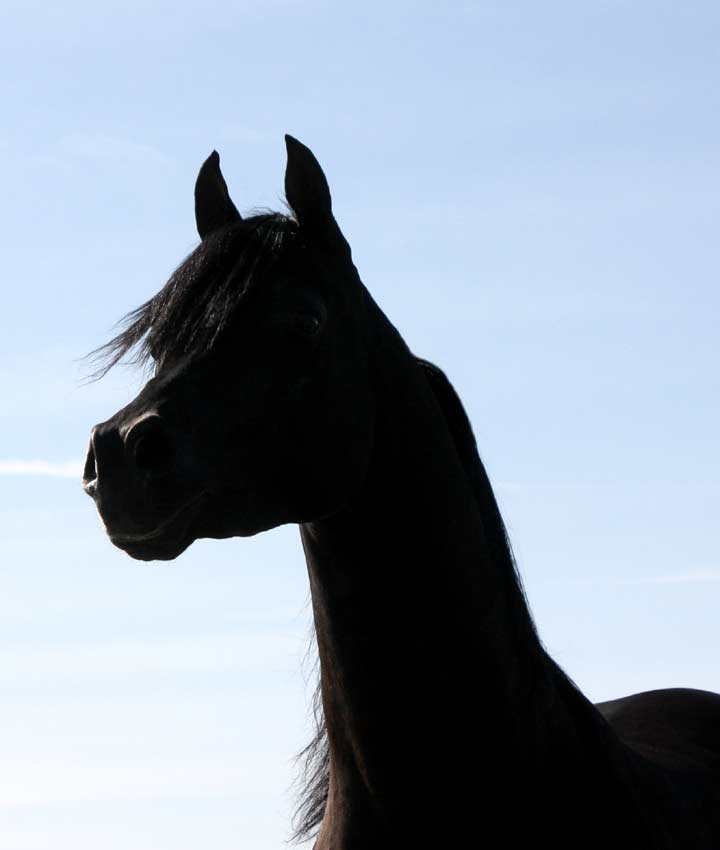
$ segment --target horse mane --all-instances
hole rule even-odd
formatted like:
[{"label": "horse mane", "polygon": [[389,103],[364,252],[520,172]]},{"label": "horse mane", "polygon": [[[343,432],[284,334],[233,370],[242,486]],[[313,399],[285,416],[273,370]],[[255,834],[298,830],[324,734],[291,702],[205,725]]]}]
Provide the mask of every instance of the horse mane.
[{"label": "horse mane", "polygon": [[490,556],[501,568],[506,584],[505,589],[512,603],[513,626],[523,645],[541,645],[505,526],[488,476],[480,457],[471,425],[461,401],[451,383],[440,368],[429,362],[418,358],[417,362],[425,374],[442,411],[449,429],[458,455],[479,507]]},{"label": "horse mane", "polygon": [[[519,644],[537,652],[536,659],[548,672],[563,678],[568,686],[574,691],[574,685],[546,654],[539,639],[530,611],[504,523],[487,474],[479,455],[471,425],[460,399],[444,372],[429,361],[416,357],[416,363],[423,373],[444,417],[460,461],[467,477],[480,510],[489,555],[501,567],[507,598],[511,600],[511,624]],[[299,755],[302,789],[294,820],[294,828],[291,840],[297,843],[311,838],[321,823],[324,816],[329,790],[330,766],[329,746],[323,713],[321,688],[319,681],[312,700],[315,729],[312,740]]]},{"label": "horse mane", "polygon": [[125,316],[120,325],[121,331],[107,343],[91,353],[88,358],[98,366],[91,378],[101,378],[121,360],[139,366],[153,361],[158,364],[211,349],[236,312],[238,306],[286,253],[297,232],[297,223],[290,217],[279,213],[267,212],[245,218],[209,234],[191,254],[180,264],[160,291],[152,298]]}]

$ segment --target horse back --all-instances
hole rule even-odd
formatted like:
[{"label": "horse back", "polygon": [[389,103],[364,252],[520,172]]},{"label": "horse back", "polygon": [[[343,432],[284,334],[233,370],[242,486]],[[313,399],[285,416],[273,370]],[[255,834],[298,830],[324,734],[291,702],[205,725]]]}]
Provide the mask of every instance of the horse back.
[{"label": "horse back", "polygon": [[663,689],[645,692],[597,704],[597,708],[625,744],[652,762],[666,768],[697,771],[717,776],[720,785],[720,694],[691,689]]},{"label": "horse back", "polygon": [[633,759],[646,782],[644,794],[661,804],[669,832],[675,834],[668,846],[683,846],[693,850],[713,850],[720,847],[720,694],[690,689],[664,689],[645,692],[597,704],[597,708],[626,747],[634,754]]}]

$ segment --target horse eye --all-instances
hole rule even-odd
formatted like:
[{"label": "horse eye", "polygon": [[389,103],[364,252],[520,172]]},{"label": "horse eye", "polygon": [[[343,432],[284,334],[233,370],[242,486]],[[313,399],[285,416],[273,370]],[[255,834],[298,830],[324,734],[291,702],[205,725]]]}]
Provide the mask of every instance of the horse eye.
[{"label": "horse eye", "polygon": [[318,332],[321,326],[321,322],[317,315],[305,313],[303,314],[299,314],[294,317],[294,327],[304,335],[311,336]]}]

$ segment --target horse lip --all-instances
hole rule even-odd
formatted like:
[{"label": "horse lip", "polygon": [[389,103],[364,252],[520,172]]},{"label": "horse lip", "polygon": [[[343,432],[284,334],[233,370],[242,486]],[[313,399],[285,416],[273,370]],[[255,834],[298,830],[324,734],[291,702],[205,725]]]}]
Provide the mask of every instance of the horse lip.
[{"label": "horse lip", "polygon": [[165,530],[166,524],[164,523],[152,531],[142,534],[115,534],[109,533],[109,536],[112,542],[117,544],[126,543],[138,543],[154,539],[162,535],[163,531]]},{"label": "horse lip", "polygon": [[116,533],[108,532],[111,542],[116,545],[142,543],[142,542],[154,540],[162,536],[173,524],[187,513],[202,500],[207,494],[202,492],[183,505],[169,517],[155,528],[147,532],[134,534],[126,533]]}]

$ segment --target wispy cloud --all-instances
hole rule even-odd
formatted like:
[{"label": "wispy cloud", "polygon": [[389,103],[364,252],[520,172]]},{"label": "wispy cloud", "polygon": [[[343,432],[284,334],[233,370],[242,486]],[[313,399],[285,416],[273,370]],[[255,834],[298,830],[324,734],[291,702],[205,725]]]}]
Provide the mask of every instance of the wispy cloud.
[{"label": "wispy cloud", "polygon": [[[685,573],[674,573],[663,575],[655,575],[628,577],[608,576],[596,576],[578,577],[570,580],[570,584],[579,585],[626,586],[671,585],[710,583],[720,582],[720,568],[710,568],[689,570]],[[567,583],[567,579],[557,579],[557,583]]]},{"label": "wispy cloud", "polygon": [[0,476],[43,476],[79,479],[82,473],[82,463],[78,461],[56,462],[41,460],[0,460]]},{"label": "wispy cloud", "polygon": [[268,769],[263,770],[262,765],[228,765],[217,759],[155,758],[141,761],[117,760],[61,762],[57,759],[4,761],[3,775],[0,779],[0,804],[4,809],[73,803],[136,801],[185,798],[194,799],[234,796],[256,792],[259,787],[272,787],[273,777]]},{"label": "wispy cloud", "polygon": [[720,582],[720,569],[703,569],[688,572],[683,574],[677,574],[641,577],[634,579],[627,579],[622,583],[635,585],[646,584],[652,584],[656,585],[667,584],[678,584],[708,582]]},{"label": "wispy cloud", "polygon": [[1,652],[0,687],[8,692],[34,681],[46,681],[50,675],[57,680],[104,677],[110,680],[129,676],[183,674],[261,673],[294,666],[299,662],[303,647],[298,645],[298,637],[292,633],[249,632],[241,635],[204,636],[192,638],[131,640],[127,639],[92,643],[42,644],[26,646],[19,644]]},{"label": "wispy cloud", "polygon": [[60,148],[65,152],[74,156],[99,161],[149,162],[163,164],[169,161],[168,155],[150,145],[129,139],[112,136],[81,134],[74,134],[63,137],[60,141]]}]

